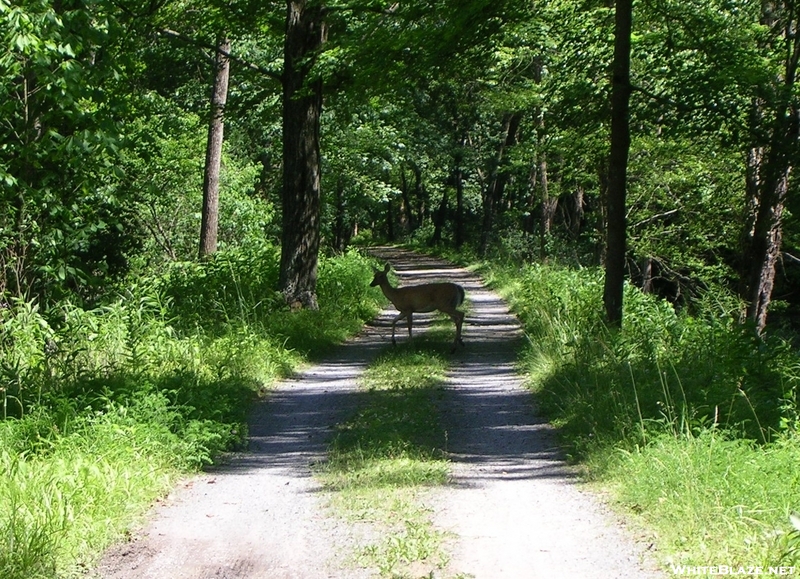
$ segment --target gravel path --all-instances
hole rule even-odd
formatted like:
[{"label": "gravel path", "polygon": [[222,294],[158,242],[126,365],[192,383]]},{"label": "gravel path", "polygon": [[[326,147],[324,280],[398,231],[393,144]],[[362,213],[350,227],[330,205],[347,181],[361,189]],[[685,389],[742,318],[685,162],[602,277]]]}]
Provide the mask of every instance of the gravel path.
[{"label": "gravel path", "polygon": [[[661,577],[637,545],[592,494],[583,491],[558,451],[551,428],[535,414],[530,396],[523,389],[514,368],[514,351],[523,334],[503,302],[465,270],[395,249],[379,248],[374,254],[391,262],[405,284],[443,278],[459,282],[466,288],[470,310],[463,327],[466,346],[454,355],[441,410],[448,433],[448,451],[453,462],[452,484],[428,493],[435,525],[454,534],[448,547],[453,557],[445,575],[480,579],[589,578],[623,578],[646,579]],[[235,456],[224,466],[187,480],[154,509],[150,521],[131,541],[109,550],[95,573],[103,579],[257,579],[357,579],[377,576],[373,570],[352,568],[346,562],[363,531],[327,514],[324,493],[311,474],[312,464],[323,459],[333,426],[359,406],[358,375],[390,341],[389,323],[395,312],[391,308],[325,361],[281,383],[266,403],[259,405],[251,418],[249,451]],[[423,331],[431,315],[415,315],[414,333]],[[398,330],[398,339],[406,339],[405,331]]]}]

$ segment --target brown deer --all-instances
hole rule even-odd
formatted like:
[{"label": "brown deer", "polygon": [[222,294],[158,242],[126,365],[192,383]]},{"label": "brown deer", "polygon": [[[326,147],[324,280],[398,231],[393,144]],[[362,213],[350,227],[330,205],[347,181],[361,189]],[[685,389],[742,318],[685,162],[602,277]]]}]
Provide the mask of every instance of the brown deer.
[{"label": "brown deer", "polygon": [[387,263],[383,271],[374,269],[374,277],[370,285],[371,287],[380,286],[383,293],[394,305],[400,313],[392,322],[392,343],[396,345],[395,334],[395,325],[400,320],[406,317],[409,336],[411,339],[412,331],[412,317],[415,312],[423,313],[437,310],[449,315],[456,325],[456,335],[453,347],[453,352],[459,344],[464,345],[461,336],[462,326],[465,314],[456,308],[464,302],[465,294],[463,287],[453,283],[446,282],[394,288],[390,285],[387,276],[391,266]]}]

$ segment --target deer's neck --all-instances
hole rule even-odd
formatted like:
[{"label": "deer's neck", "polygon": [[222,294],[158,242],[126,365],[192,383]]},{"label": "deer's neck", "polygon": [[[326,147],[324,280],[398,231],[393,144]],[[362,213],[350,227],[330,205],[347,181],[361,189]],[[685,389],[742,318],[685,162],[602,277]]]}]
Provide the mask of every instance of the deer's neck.
[{"label": "deer's neck", "polygon": [[389,283],[387,279],[380,284],[381,289],[384,294],[390,301],[394,302],[394,298],[398,295],[398,289],[393,287]]}]

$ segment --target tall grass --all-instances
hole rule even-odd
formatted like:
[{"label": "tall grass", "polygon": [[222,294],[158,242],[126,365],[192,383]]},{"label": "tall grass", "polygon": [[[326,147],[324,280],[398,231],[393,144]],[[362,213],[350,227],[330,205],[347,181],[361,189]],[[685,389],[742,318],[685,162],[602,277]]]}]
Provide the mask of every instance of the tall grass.
[{"label": "tall grass", "polygon": [[567,269],[556,266],[528,265],[521,268],[494,267],[486,270],[511,303],[523,323],[530,342],[524,357],[531,388],[536,392],[545,413],[558,425],[569,454],[586,466],[589,475],[617,489],[618,500],[645,523],[657,539],[666,561],[699,565],[775,565],[797,562],[797,549],[792,550],[790,511],[800,509],[800,481],[793,466],[799,457],[797,396],[800,379],[800,357],[789,343],[773,337],[760,338],[737,322],[739,303],[720,289],[695,302],[692,315],[674,310],[670,304],[627,286],[623,327],[617,331],[604,326],[602,315],[602,272],[597,269]]},{"label": "tall grass", "polygon": [[156,496],[164,492],[180,474],[197,469],[245,439],[247,407],[277,379],[289,373],[306,355],[325,350],[376,312],[375,292],[369,292],[370,263],[355,253],[321,261],[319,290],[320,312],[290,312],[269,285],[276,280],[277,254],[271,247],[224,253],[204,264],[175,264],[162,275],[130,279],[118,295],[93,311],[66,304],[48,312],[40,312],[34,303],[17,303],[0,311],[0,544],[0,576],[11,579],[78,576],[113,538],[124,532]]},{"label": "tall grass", "polygon": [[800,476],[797,466],[800,456],[800,445],[795,441],[784,440],[759,446],[752,441],[727,437],[707,430],[699,436],[687,437],[662,436],[654,439],[647,446],[632,452],[623,452],[609,458],[606,467],[622,504],[638,513],[642,523],[655,531],[666,563],[692,565],[723,564],[736,567],[794,565],[798,563],[797,551],[792,552],[793,539],[789,515],[799,504]]}]

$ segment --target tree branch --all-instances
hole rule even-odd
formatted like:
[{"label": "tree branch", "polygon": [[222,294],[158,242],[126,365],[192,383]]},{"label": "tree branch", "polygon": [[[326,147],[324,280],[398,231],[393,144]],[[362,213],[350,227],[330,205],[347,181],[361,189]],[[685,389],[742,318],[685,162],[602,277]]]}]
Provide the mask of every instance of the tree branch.
[{"label": "tree branch", "polygon": [[634,229],[644,225],[646,225],[655,221],[669,217],[679,212],[679,209],[674,209],[658,214],[654,215],[639,222],[631,226],[630,225],[631,229]]},{"label": "tree branch", "polygon": [[282,77],[280,74],[234,55],[216,46],[195,39],[173,30],[164,28],[158,31],[158,34],[163,37],[176,39],[200,48],[206,49],[222,55],[232,61],[249,69],[264,75],[281,83]]},{"label": "tree branch", "polygon": [[797,257],[784,251],[783,253],[782,251],[782,257],[792,263],[796,264],[800,264],[800,258]]}]

